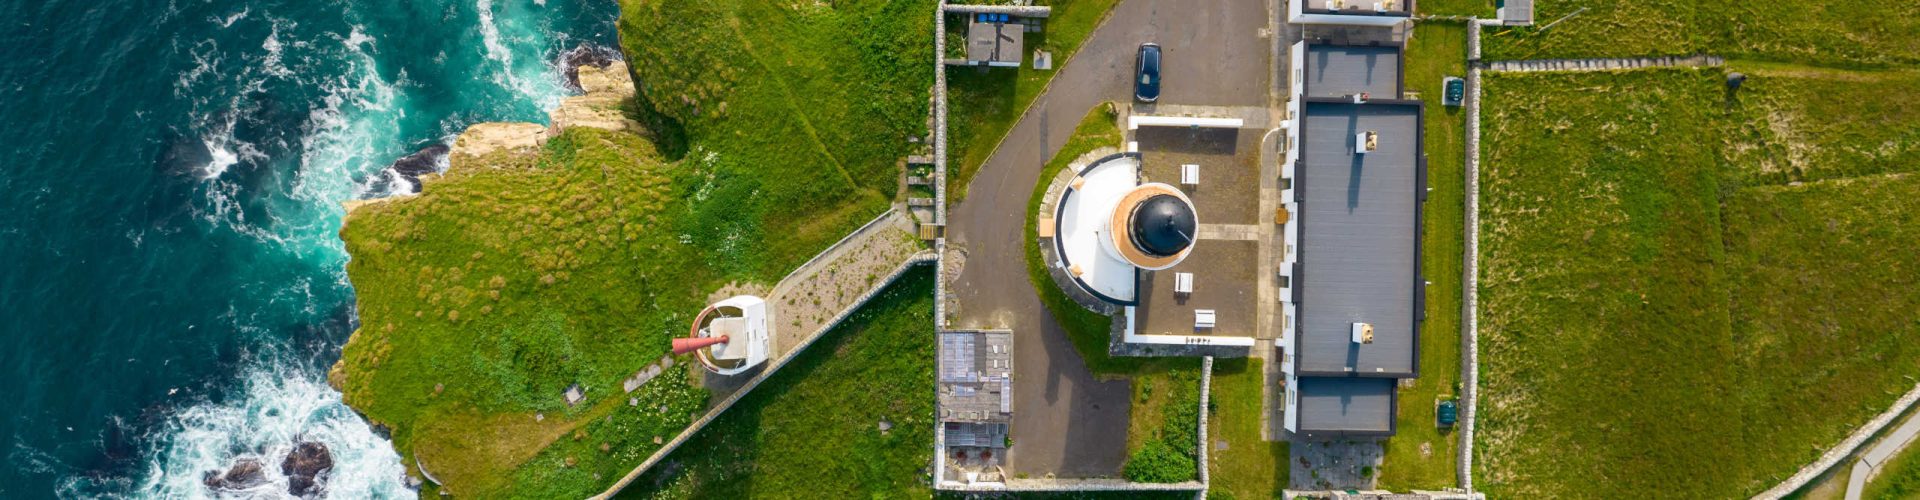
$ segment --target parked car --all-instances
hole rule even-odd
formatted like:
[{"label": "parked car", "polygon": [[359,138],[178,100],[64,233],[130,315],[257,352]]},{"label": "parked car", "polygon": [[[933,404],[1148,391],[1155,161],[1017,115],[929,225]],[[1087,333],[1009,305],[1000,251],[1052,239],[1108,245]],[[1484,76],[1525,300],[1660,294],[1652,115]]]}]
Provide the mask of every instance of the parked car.
[{"label": "parked car", "polygon": [[1145,43],[1140,46],[1137,64],[1135,82],[1135,96],[1138,101],[1151,103],[1156,101],[1160,94],[1161,80],[1161,53],[1160,46],[1154,43]]}]

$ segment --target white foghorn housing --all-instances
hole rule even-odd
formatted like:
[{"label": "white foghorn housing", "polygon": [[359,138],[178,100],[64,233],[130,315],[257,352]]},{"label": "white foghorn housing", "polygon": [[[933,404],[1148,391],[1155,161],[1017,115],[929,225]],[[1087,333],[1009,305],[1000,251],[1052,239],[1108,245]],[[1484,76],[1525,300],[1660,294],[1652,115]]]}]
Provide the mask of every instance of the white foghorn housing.
[{"label": "white foghorn housing", "polygon": [[729,341],[702,348],[696,351],[698,361],[710,371],[722,375],[733,375],[765,362],[770,349],[770,333],[767,326],[766,304],[762,298],[744,295],[731,297],[709,306],[696,317],[693,336],[697,338],[727,337]]}]

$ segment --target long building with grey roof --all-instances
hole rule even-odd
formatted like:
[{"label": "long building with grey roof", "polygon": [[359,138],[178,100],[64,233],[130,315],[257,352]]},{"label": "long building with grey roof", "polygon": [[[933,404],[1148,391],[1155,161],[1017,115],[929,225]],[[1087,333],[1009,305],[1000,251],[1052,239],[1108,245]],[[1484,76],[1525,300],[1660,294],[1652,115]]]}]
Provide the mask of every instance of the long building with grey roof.
[{"label": "long building with grey roof", "polygon": [[1405,98],[1401,47],[1394,45],[1339,45],[1304,42],[1293,46],[1292,101],[1289,106],[1282,198],[1286,212],[1283,283],[1282,370],[1287,380],[1285,427],[1296,435],[1312,438],[1343,436],[1385,436],[1394,434],[1398,380],[1418,376],[1419,337],[1424,305],[1424,283],[1420,267],[1421,210],[1426,190],[1422,102]]}]

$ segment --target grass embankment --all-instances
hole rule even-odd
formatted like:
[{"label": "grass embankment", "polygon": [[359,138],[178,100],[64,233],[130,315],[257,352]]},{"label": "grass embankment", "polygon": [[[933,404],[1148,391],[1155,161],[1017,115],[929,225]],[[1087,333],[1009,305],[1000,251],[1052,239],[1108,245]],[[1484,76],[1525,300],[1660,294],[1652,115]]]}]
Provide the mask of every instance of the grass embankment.
[{"label": "grass embankment", "polygon": [[1289,444],[1284,441],[1267,442],[1261,439],[1263,374],[1261,360],[1249,358],[1215,360],[1209,408],[1209,436],[1211,441],[1225,444],[1226,448],[1212,447],[1209,452],[1210,481],[1209,498],[1238,499],[1273,498],[1289,485]]},{"label": "grass embankment", "polygon": [[[1920,33],[1920,4],[1902,1],[1818,2],[1791,0],[1762,0],[1742,2],[1700,2],[1692,0],[1664,0],[1632,2],[1601,0],[1536,1],[1535,26],[1493,29],[1486,33],[1484,53],[1488,60],[1556,58],[1627,57],[1705,53],[1738,58],[1829,65],[1891,67],[1920,63],[1920,46],[1914,43],[1913,34]],[[1543,31],[1539,29],[1576,11],[1580,13]]]},{"label": "grass embankment", "polygon": [[928,270],[911,271],[843,324],[825,334],[817,343],[641,478],[619,496],[626,498],[767,498],[799,496],[822,498],[894,498],[931,496],[922,471],[932,462],[934,378],[932,304],[933,274]]},{"label": "grass embankment", "polygon": [[[881,210],[895,194],[899,161],[911,149],[907,137],[926,135],[927,82],[931,80],[931,0],[863,1],[790,6],[756,1],[623,1],[622,46],[644,86],[637,113],[666,151],[630,134],[574,130],[550,142],[538,156],[461,159],[420,197],[364,207],[341,233],[354,257],[348,268],[358,290],[362,328],[345,349],[334,379],[353,406],[392,430],[396,446],[410,462],[419,457],[455,494],[479,496],[579,496],[600,490],[682,429],[708,396],[671,370],[631,396],[618,390],[622,379],[666,354],[668,337],[681,330],[709,293],[730,281],[770,283]],[[587,402],[568,409],[560,392],[575,381],[586,387]]]},{"label": "grass embankment", "polygon": [[[1913,79],[1911,74],[1880,74],[1844,87],[1825,73],[1763,71],[1730,99],[1719,70],[1674,70],[1621,73],[1497,75],[1487,78],[1484,124],[1480,456],[1481,487],[1498,496],[1627,496],[1655,490],[1681,497],[1716,498],[1751,495],[1788,476],[1890,403],[1920,374],[1920,326],[1908,313],[1920,305],[1920,256],[1897,250],[1920,237],[1920,182],[1885,171],[1916,168],[1896,161],[1920,148],[1911,102],[1894,102],[1860,116],[1832,114],[1852,100],[1913,101],[1905,95],[1872,94]],[[1826,180],[1797,186],[1775,184],[1811,178]]]},{"label": "grass embankment", "polygon": [[[568,448],[608,445],[607,451],[563,456],[577,472],[609,471],[653,451],[652,436],[677,433],[706,399],[677,373],[654,381],[644,392],[650,412],[626,408],[618,388],[623,377],[663,355],[667,337],[700,306],[698,288],[716,282],[720,274],[700,264],[708,255],[706,248],[679,243],[677,237],[705,206],[667,202],[699,187],[694,178],[669,168],[645,140],[633,135],[577,128],[550,141],[540,155],[456,159],[446,177],[432,181],[419,197],[366,206],[355,212],[341,234],[353,256],[348,269],[356,285],[362,326],[346,347],[334,378],[351,405],[392,429],[396,447],[410,459],[418,458],[456,493],[482,496],[518,492],[509,474],[563,436],[577,433]],[[559,393],[575,381],[587,387],[588,403],[569,409]]]},{"label": "grass embankment", "polygon": [[1466,77],[1466,27],[1463,23],[1422,22],[1406,48],[1406,87],[1425,101],[1425,127],[1424,136],[1430,192],[1423,207],[1422,264],[1424,278],[1431,284],[1426,287],[1425,320],[1421,326],[1420,375],[1410,387],[1401,387],[1396,436],[1385,442],[1385,459],[1380,469],[1379,486],[1396,491],[1439,490],[1457,484],[1457,440],[1452,430],[1442,430],[1436,426],[1436,406],[1439,399],[1457,397],[1459,388],[1464,214],[1464,108],[1442,105],[1444,76]]},{"label": "grass embankment", "polygon": [[[1051,5],[1052,10],[1042,32],[1025,34],[1026,55],[1020,68],[993,68],[983,72],[977,68],[947,68],[949,99],[949,196],[954,203],[964,199],[972,177],[1058,70],[1062,68],[1119,0],[1043,0],[1035,3]],[[1050,51],[1053,58],[1052,70],[1037,70],[1032,68],[1033,54],[1037,50]],[[948,31],[964,33],[966,26],[963,17],[955,15],[948,18]]]}]

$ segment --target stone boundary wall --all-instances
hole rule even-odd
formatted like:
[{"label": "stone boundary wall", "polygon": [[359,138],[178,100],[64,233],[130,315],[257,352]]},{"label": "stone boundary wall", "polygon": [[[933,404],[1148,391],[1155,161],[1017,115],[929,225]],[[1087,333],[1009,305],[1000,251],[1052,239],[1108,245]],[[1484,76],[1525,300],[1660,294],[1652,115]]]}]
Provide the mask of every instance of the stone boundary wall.
[{"label": "stone boundary wall", "polygon": [[1197,481],[1190,481],[1179,483],[1139,483],[1129,482],[1122,479],[1092,479],[1059,478],[1055,479],[1009,479],[1004,487],[959,487],[942,489],[942,491],[987,492],[995,493],[1010,492],[1127,492],[1131,491],[1148,492],[1191,491],[1203,495],[1208,486]]},{"label": "stone boundary wall", "polygon": [[880,280],[827,323],[811,334],[791,351],[769,364],[766,368],[719,404],[713,407],[646,460],[603,492],[591,498],[598,499],[610,498],[659,462],[743,398],[761,383],[777,373],[779,369],[803,353],[812,343],[843,322],[880,292],[889,286],[913,267],[935,261],[934,257],[927,252],[921,252],[909,258]]},{"label": "stone boundary wall", "polygon": [[1202,363],[1197,431],[1197,458],[1198,468],[1197,475],[1198,481],[1203,487],[1210,484],[1209,462],[1208,403],[1210,399],[1210,387],[1214,362],[1214,356],[1205,356]]},{"label": "stone boundary wall", "polygon": [[947,4],[942,2],[942,11],[954,13],[984,13],[1007,14],[1015,16],[1035,18],[1045,18],[1050,16],[1050,6],[989,5]]},{"label": "stone boundary wall", "polygon": [[1465,139],[1464,188],[1464,245],[1461,347],[1462,407],[1458,424],[1461,431],[1457,470],[1458,486],[1467,492],[1474,492],[1472,474],[1479,371],[1477,343],[1478,323],[1477,306],[1480,220],[1479,215],[1480,106],[1482,97],[1481,78],[1481,28],[1498,23],[1476,19],[1470,23],[1468,31],[1469,52],[1466,102],[1467,134]]},{"label": "stone boundary wall", "polygon": [[1853,453],[1856,449],[1897,419],[1920,400],[1920,383],[1896,400],[1892,406],[1856,430],[1845,439],[1827,451],[1816,461],[1805,466],[1786,480],[1754,496],[1755,499],[1778,499],[1799,490]]},{"label": "stone boundary wall", "polygon": [[1677,67],[1715,67],[1724,65],[1724,59],[1717,56],[1695,54],[1691,56],[1670,56],[1627,58],[1559,59],[1495,61],[1486,63],[1487,70],[1497,72],[1535,72],[1558,71],[1583,72],[1625,70],[1648,68]]}]

